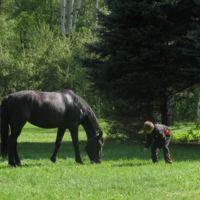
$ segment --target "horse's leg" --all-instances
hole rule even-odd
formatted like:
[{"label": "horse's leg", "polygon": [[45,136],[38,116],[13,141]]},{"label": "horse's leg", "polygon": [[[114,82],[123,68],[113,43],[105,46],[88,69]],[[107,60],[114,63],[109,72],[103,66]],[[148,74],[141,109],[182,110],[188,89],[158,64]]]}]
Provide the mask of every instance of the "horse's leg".
[{"label": "horse's leg", "polygon": [[52,162],[56,162],[56,156],[59,149],[61,145],[62,141],[66,128],[60,127],[59,127],[57,131],[57,138],[56,139],[54,151],[50,159]]},{"label": "horse's leg", "polygon": [[73,143],[73,144],[75,151],[75,160],[78,164],[79,163],[83,164],[80,154],[79,146],[78,135],[78,125],[74,124],[74,125],[69,127],[69,131],[70,131]]},{"label": "horse's leg", "polygon": [[21,166],[21,163],[18,155],[17,148],[17,140],[14,147],[14,153],[15,163],[19,166]]},{"label": "horse's leg", "polygon": [[14,159],[14,146],[15,142],[14,138],[12,138],[11,134],[8,139],[8,156],[9,164],[12,166],[16,167]]},{"label": "horse's leg", "polygon": [[21,132],[21,129],[16,129],[16,130],[11,129],[11,135],[9,136],[8,143],[9,160],[9,164],[12,166],[16,167],[15,163],[16,164],[21,165],[20,159],[19,159],[17,151],[17,139]]}]

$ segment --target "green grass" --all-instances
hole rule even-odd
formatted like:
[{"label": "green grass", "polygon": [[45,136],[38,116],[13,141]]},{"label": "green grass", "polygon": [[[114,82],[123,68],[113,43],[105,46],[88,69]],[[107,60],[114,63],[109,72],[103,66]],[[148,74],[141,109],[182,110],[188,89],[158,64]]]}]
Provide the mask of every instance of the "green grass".
[{"label": "green grass", "polygon": [[58,153],[57,163],[51,163],[49,159],[53,151],[56,134],[56,129],[40,129],[29,124],[27,124],[24,129],[18,140],[18,149],[23,168],[12,168],[8,166],[7,159],[0,159],[0,199],[8,200],[17,199],[53,199],[75,199],[102,200],[107,199],[111,200],[126,199],[139,199],[143,200],[154,199],[160,200],[161,199],[200,199],[200,152],[199,154],[200,146],[188,144],[170,144],[171,157],[173,161],[173,165],[166,165],[163,158],[162,149],[159,155],[160,163],[155,165],[151,162],[150,156],[150,151],[143,153],[143,144],[137,143],[130,141],[123,142],[112,140],[107,140],[103,150],[103,160],[102,164],[90,164],[89,158],[83,149],[86,144],[86,136],[81,126],[79,131],[80,147],[82,157],[85,164],[83,165],[76,164],[74,160],[74,150],[71,141],[70,133],[66,132],[62,145]]}]

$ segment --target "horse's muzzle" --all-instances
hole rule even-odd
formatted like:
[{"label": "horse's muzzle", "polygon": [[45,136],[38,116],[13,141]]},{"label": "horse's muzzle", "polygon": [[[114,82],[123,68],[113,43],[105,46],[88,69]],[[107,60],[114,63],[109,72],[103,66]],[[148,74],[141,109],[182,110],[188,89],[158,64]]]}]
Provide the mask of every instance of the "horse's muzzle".
[{"label": "horse's muzzle", "polygon": [[97,159],[99,160],[91,160],[91,164],[101,164],[101,159]]}]

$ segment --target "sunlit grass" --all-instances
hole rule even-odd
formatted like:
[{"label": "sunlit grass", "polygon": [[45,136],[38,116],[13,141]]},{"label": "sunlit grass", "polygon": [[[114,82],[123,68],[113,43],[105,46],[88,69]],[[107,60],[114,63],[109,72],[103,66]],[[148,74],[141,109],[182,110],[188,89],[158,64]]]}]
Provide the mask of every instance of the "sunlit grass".
[{"label": "sunlit grass", "polygon": [[53,199],[87,199],[91,200],[96,199],[102,200],[107,199],[111,200],[116,199],[139,199],[143,200],[154,199],[199,199],[200,195],[200,179],[198,175],[200,172],[200,153],[199,155],[200,146],[194,145],[171,144],[169,146],[173,163],[172,165],[166,165],[163,158],[162,149],[159,155],[160,163],[155,165],[151,162],[150,151],[143,153],[143,144],[137,143],[133,141],[124,141],[106,140],[103,152],[103,162],[99,166],[98,164],[92,165],[86,153],[83,149],[86,144],[86,136],[81,126],[79,133],[81,155],[83,159],[84,165],[76,164],[74,160],[74,151],[69,132],[65,133],[63,143],[58,153],[57,163],[52,163],[49,159],[53,151],[56,134],[56,129],[39,129],[27,123],[24,129],[18,140],[19,155],[23,166],[22,168],[12,168],[8,166],[7,159],[0,159],[0,199]]}]

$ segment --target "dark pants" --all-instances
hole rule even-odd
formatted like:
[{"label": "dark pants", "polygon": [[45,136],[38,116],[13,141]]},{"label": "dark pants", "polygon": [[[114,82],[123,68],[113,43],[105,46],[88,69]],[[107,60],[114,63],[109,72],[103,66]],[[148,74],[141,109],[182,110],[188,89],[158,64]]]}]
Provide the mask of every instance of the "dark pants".
[{"label": "dark pants", "polygon": [[[170,135],[168,136],[167,136],[165,141],[162,146],[164,155],[165,162],[168,163],[172,163],[172,162],[169,149],[168,150],[168,146],[169,144],[171,139],[171,135]],[[159,139],[155,139],[152,144],[151,146],[151,150],[152,158],[153,163],[158,162],[158,153],[156,153],[156,149],[157,149],[160,143],[160,140]]]}]

